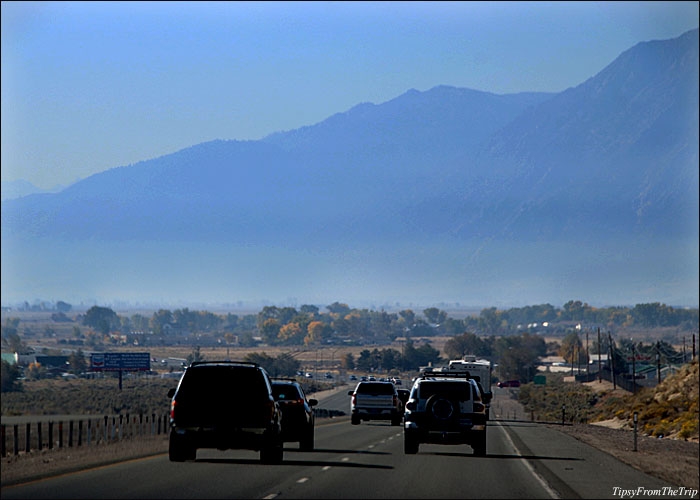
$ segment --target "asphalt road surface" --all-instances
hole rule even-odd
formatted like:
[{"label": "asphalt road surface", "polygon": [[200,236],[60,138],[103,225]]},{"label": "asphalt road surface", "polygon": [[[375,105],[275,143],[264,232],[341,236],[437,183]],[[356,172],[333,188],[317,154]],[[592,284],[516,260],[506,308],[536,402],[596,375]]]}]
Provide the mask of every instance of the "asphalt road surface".
[{"label": "asphalt road surface", "polygon": [[[242,450],[198,450],[196,462],[172,463],[164,455],[103,467],[2,489],[2,498],[281,498],[616,498],[613,488],[634,489],[641,487],[650,490],[673,486],[635,470],[611,457],[551,428],[523,421],[491,421],[488,428],[487,457],[475,457],[469,445],[421,445],[418,455],[404,455],[403,450],[403,430],[386,422],[370,422],[353,427],[347,416],[317,422],[316,447],[313,452],[300,452],[296,443],[285,445],[284,462],[279,465],[261,465],[258,452]],[[320,406],[348,410],[348,393],[344,390],[323,400]]]}]

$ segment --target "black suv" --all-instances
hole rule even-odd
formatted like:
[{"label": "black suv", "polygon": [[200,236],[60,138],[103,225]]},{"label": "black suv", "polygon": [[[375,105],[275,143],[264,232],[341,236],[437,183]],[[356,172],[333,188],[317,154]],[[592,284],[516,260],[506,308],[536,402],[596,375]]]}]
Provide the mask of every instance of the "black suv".
[{"label": "black suv", "polygon": [[193,362],[185,371],[176,389],[171,389],[167,395],[172,398],[170,420],[169,457],[171,461],[195,460],[197,448],[236,449],[249,449],[260,451],[260,460],[264,463],[280,463],[283,458],[283,444],[281,432],[282,415],[278,404],[273,397],[271,383],[267,372],[255,363],[223,361]]},{"label": "black suv", "polygon": [[273,378],[272,383],[273,398],[278,402],[283,414],[282,437],[284,442],[299,442],[299,446],[302,451],[312,451],[314,447],[314,431],[315,417],[313,407],[317,405],[318,401],[312,398],[307,400],[301,385],[295,379],[287,379]]},{"label": "black suv", "polygon": [[408,401],[406,405],[404,429],[404,453],[413,454],[418,452],[420,443],[445,444],[469,444],[473,449],[475,455],[486,455],[486,401],[483,399],[476,380],[470,378],[469,372],[429,372],[424,373],[415,381]]}]

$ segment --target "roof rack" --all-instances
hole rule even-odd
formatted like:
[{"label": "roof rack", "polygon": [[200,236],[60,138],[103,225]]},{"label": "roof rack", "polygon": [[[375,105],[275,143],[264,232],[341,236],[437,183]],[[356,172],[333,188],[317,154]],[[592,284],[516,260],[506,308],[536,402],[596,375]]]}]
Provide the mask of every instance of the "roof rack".
[{"label": "roof rack", "polygon": [[295,378],[283,377],[271,377],[271,380],[286,381],[295,382],[299,383],[298,382]]},{"label": "roof rack", "polygon": [[418,378],[422,379],[427,378],[457,378],[472,379],[476,381],[476,382],[480,382],[480,376],[472,376],[469,371],[444,371],[424,370]]},{"label": "roof rack", "polygon": [[207,360],[203,361],[194,361],[189,365],[190,367],[195,366],[206,364],[222,364],[243,365],[257,367],[260,365],[258,363],[241,361],[219,360],[218,361],[214,360],[210,361]]}]

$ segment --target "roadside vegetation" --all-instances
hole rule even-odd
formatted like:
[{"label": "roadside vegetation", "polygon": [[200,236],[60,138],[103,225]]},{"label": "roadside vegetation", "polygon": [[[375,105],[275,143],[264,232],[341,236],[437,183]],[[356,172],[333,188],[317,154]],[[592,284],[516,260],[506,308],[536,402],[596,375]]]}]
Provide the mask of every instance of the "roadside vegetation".
[{"label": "roadside vegetation", "polygon": [[567,422],[593,422],[615,420],[624,428],[633,429],[633,413],[638,412],[638,429],[640,433],[655,437],[669,437],[678,439],[698,441],[699,435],[698,425],[699,403],[699,384],[698,359],[684,365],[678,373],[670,376],[657,386],[652,388],[641,388],[637,393],[621,396],[610,391],[597,393],[583,384],[563,381],[564,376],[556,374],[547,374],[547,385],[524,384],[520,387],[519,398],[525,409],[537,420],[558,422],[562,420],[562,405],[565,405],[565,418]]}]

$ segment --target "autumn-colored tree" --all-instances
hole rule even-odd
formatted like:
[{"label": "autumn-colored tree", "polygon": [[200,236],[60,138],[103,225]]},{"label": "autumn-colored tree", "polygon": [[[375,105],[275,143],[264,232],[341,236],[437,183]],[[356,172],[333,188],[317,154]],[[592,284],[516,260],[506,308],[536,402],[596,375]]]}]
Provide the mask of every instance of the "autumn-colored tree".
[{"label": "autumn-colored tree", "polygon": [[280,328],[279,332],[278,337],[282,342],[289,343],[294,343],[301,342],[304,335],[304,331],[301,328],[298,323],[288,323]]},{"label": "autumn-colored tree", "polygon": [[319,321],[313,321],[308,324],[307,330],[307,334],[304,339],[304,344],[308,346],[309,345],[317,345],[322,341],[324,329],[327,327],[323,322]]},{"label": "autumn-colored tree", "polygon": [[585,352],[582,348],[582,343],[578,334],[574,333],[569,333],[562,341],[559,350],[559,355],[563,357],[567,363],[577,364],[577,356],[581,361],[585,360]]},{"label": "autumn-colored tree", "polygon": [[265,342],[271,345],[274,344],[278,341],[278,337],[280,330],[280,324],[278,320],[270,318],[272,319],[267,319],[263,322],[261,330],[261,334]]}]

